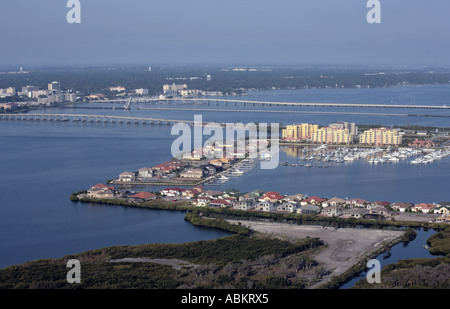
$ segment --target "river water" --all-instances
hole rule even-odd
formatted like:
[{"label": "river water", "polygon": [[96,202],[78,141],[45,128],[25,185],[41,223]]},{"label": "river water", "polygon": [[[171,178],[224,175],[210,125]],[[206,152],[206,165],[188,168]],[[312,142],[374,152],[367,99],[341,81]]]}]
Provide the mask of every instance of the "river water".
[{"label": "river water", "polygon": [[[175,137],[170,134],[170,126],[150,126],[119,124],[55,122],[1,121],[0,127],[0,268],[41,258],[54,258],[87,250],[116,245],[131,245],[156,242],[175,243],[217,238],[229,234],[222,231],[195,227],[183,220],[185,213],[71,203],[68,198],[71,193],[116,177],[121,172],[155,165],[171,158],[170,149]],[[450,199],[448,192],[450,158],[424,166],[411,166],[405,162],[380,166],[372,166],[362,161],[321,169],[301,169],[280,166],[273,170],[255,169],[220,186],[208,187],[212,189],[236,188],[245,191],[260,189],[267,191],[272,190],[285,194],[301,193],[326,197],[356,197],[372,200],[423,202],[438,202]],[[306,121],[322,125],[339,120],[373,124],[394,125],[416,124],[450,127],[449,118],[331,114],[312,115],[296,113],[247,113],[150,110],[137,110],[137,108],[159,107],[170,108],[177,106],[141,104],[132,106],[132,110],[44,109],[36,112],[130,115],[145,117],[193,120],[194,114],[202,114],[205,121],[235,122],[242,121],[297,123]],[[375,89],[332,89],[269,91],[252,92],[245,98],[255,100],[295,102],[306,101],[325,102],[378,103],[446,105],[450,96],[450,85],[440,86],[415,86]],[[290,160],[295,163],[296,157],[281,151],[280,161]],[[263,107],[269,110],[300,111],[287,105],[286,107]],[[448,113],[448,111],[424,110],[407,110],[414,113]],[[262,107],[238,105],[231,108],[250,110]],[[304,108],[300,110],[343,111],[338,109]],[[186,104],[181,106],[194,109],[206,107],[202,105]],[[230,106],[210,106],[205,108],[230,108]],[[388,113],[403,113],[403,110],[389,110]],[[366,109],[352,109],[351,112],[358,112]],[[408,257],[414,257],[416,253],[408,253]]]},{"label": "river water", "polygon": [[[398,262],[400,260],[414,258],[432,258],[437,257],[430,254],[430,252],[423,247],[426,243],[427,239],[437,232],[431,229],[416,229],[417,235],[415,239],[411,241],[406,244],[402,243],[399,243],[393,246],[389,252],[383,253],[374,258],[380,262],[382,268],[387,265]],[[352,287],[360,280],[366,279],[367,274],[366,270],[339,288],[343,289],[347,289]]]}]

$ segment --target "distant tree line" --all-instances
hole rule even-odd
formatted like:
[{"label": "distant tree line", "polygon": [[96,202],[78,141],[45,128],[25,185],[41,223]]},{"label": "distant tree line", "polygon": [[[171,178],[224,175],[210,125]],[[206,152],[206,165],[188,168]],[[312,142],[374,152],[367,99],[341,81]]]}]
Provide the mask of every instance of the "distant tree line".
[{"label": "distant tree line", "polygon": [[[163,84],[187,84],[190,89],[199,89],[207,91],[221,91],[225,93],[241,93],[243,89],[291,89],[337,87],[351,88],[356,86],[367,87],[387,87],[408,84],[447,84],[450,79],[450,71],[445,69],[437,69],[432,73],[425,69],[404,70],[396,69],[382,69],[387,74],[377,74],[381,69],[351,68],[340,68],[336,67],[324,68],[289,68],[275,67],[270,71],[259,70],[252,72],[234,72],[231,67],[227,72],[217,66],[204,66],[154,67],[150,73],[146,66],[111,66],[87,67],[75,67],[35,68],[29,74],[9,75],[2,75],[0,82],[0,88],[13,87],[17,89],[27,85],[34,85],[46,90],[48,83],[55,80],[61,83],[62,90],[74,90],[85,94],[94,93],[103,93],[112,96],[108,88],[112,86],[122,86],[130,90],[141,88],[148,88],[150,96],[161,93]],[[206,80],[207,73],[213,77],[211,81]]]}]

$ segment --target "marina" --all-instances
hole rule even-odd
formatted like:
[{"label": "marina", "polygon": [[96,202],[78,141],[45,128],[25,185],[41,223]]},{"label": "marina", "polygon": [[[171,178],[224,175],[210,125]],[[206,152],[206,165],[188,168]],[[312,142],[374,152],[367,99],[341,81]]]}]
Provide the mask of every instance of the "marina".
[{"label": "marina", "polygon": [[224,184],[230,180],[234,178],[243,176],[246,173],[252,170],[256,167],[258,163],[256,159],[246,158],[232,167],[232,168],[226,170],[226,171],[222,172],[216,177],[204,183],[204,185],[220,185]]},{"label": "marina", "polygon": [[304,167],[309,168],[314,167],[321,168],[325,168],[353,162],[358,160],[362,160],[372,165],[397,163],[413,157],[416,159],[409,161],[411,165],[431,163],[444,158],[450,155],[450,150],[447,148],[443,150],[426,150],[407,148],[401,148],[395,149],[390,147],[384,148],[377,147],[371,148],[345,147],[337,147],[323,145],[315,148],[305,147],[296,151],[292,151],[292,147],[281,147],[288,155],[293,154],[301,162],[297,163],[293,163],[289,161],[284,161],[279,164],[285,167]]},{"label": "marina", "polygon": [[427,154],[422,157],[416,159],[411,161],[410,163],[413,165],[422,164],[429,164],[441,159],[446,158],[444,157],[450,156],[450,149],[448,149],[444,151],[442,150],[435,151]]}]

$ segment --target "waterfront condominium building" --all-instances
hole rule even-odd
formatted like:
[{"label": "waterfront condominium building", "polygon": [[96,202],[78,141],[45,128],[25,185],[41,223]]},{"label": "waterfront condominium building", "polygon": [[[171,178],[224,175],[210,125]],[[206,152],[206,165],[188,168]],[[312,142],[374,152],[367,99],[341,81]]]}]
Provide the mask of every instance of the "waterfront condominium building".
[{"label": "waterfront condominium building", "polygon": [[311,139],[312,134],[316,132],[318,129],[318,124],[313,124],[304,123],[300,124],[289,125],[286,127],[287,128],[282,130],[282,139],[285,140],[292,140],[297,141]]},{"label": "waterfront condominium building", "polygon": [[367,145],[385,146],[390,145],[396,146],[402,144],[402,137],[397,130],[393,130],[386,128],[378,128],[374,129],[371,129],[363,132],[360,136],[360,144]]},{"label": "waterfront condominium building", "polygon": [[353,142],[354,135],[350,134],[348,129],[342,129],[334,127],[326,127],[318,129],[315,133],[313,133],[311,137],[311,141],[316,143],[333,144],[349,144]]},{"label": "waterfront condominium building", "polygon": [[351,123],[342,121],[337,121],[339,122],[335,122],[329,125],[329,127],[333,128],[344,129],[348,130],[351,135],[356,136],[358,135],[358,128],[355,123]]},{"label": "waterfront condominium building", "polygon": [[59,91],[61,90],[60,87],[60,83],[56,81],[52,81],[54,82],[48,84],[48,91],[51,92],[55,91]]}]

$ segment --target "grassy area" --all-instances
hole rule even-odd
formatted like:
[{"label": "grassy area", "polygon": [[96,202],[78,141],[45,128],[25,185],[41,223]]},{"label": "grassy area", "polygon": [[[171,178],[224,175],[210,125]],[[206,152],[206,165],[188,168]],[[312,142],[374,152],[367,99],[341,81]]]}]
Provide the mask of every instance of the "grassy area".
[{"label": "grassy area", "polygon": [[[201,288],[218,288],[222,287],[241,288],[251,287],[268,288],[305,287],[300,275],[303,270],[310,271],[316,263],[309,255],[311,251],[321,246],[322,242],[317,239],[307,239],[294,243],[259,235],[245,236],[236,234],[232,236],[206,241],[202,241],[180,244],[151,244],[135,246],[118,246],[90,251],[57,259],[48,259],[25,263],[21,265],[8,267],[0,271],[0,289],[55,288],[63,289],[80,288],[105,288],[122,289],[126,288],[171,289],[180,287]],[[184,268],[176,271],[169,266],[147,262],[137,263],[120,262],[112,263],[108,260],[134,257],[180,259],[200,265],[196,268]],[[68,259],[78,259],[81,264],[81,284],[68,284],[65,276],[69,270],[66,266]]]},{"label": "grassy area", "polygon": [[381,273],[381,283],[377,284],[370,284],[365,280],[359,280],[353,289],[450,289],[450,255],[445,255],[447,256],[434,259],[414,259],[402,260],[394,264],[391,264],[384,267]]}]

